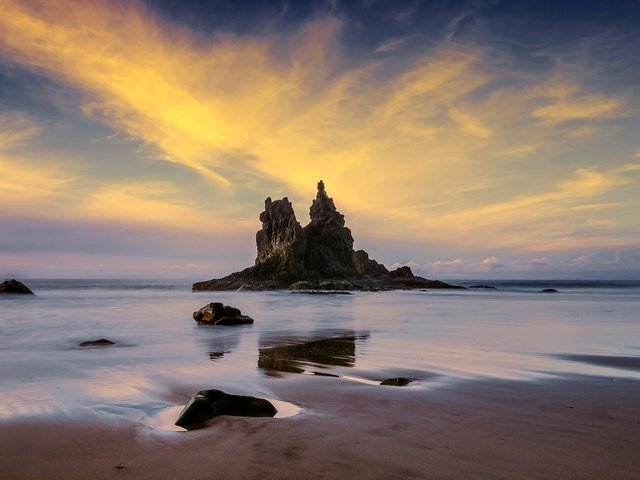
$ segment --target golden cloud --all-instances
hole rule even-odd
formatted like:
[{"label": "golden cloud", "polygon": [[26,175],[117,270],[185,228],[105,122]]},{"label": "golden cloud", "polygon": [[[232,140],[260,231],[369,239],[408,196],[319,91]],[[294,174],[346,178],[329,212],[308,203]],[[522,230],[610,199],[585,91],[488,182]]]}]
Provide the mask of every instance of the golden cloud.
[{"label": "golden cloud", "polygon": [[[479,88],[488,86],[500,76],[485,66],[485,52],[479,47],[458,48],[449,44],[414,55],[413,61],[395,65],[395,56],[378,54],[404,47],[400,40],[372,53],[372,61],[349,65],[338,41],[342,23],[332,16],[311,21],[293,34],[196,37],[189,29],[162,21],[137,2],[93,1],[0,0],[0,52],[9,59],[69,84],[83,93],[83,113],[154,147],[162,158],[195,170],[212,181],[212,189],[232,192],[237,183],[268,177],[285,184],[295,197],[307,200],[318,178],[323,178],[345,212],[359,212],[382,232],[391,224],[420,238],[471,235],[484,244],[527,245],[531,240],[530,222],[536,225],[535,239],[565,239],[582,220],[573,215],[573,227],[561,218],[580,202],[586,203],[632,181],[621,172],[599,168],[575,168],[575,177],[559,183],[541,171],[524,170],[522,163],[536,153],[536,161],[545,162],[538,153],[541,145],[550,151],[558,140],[557,126],[572,120],[590,121],[623,115],[623,99],[592,93],[562,77],[528,78],[524,86],[495,87],[488,95],[477,95]],[[99,187],[86,197],[85,214],[197,226],[199,212],[183,203],[161,197],[171,191],[168,185],[124,183]],[[563,147],[594,135],[590,132],[562,138]],[[7,137],[6,142],[16,142],[20,137]]]}]

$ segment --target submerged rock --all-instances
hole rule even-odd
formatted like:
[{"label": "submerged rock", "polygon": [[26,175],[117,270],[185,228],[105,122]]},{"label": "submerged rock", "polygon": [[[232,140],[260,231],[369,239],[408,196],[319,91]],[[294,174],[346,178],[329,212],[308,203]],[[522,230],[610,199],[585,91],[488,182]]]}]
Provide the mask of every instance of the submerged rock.
[{"label": "submerged rock", "polygon": [[89,341],[84,341],[79,344],[80,347],[84,347],[103,346],[110,346],[115,344],[115,342],[113,342],[107,339],[102,338],[102,339],[93,340]]},{"label": "submerged rock", "polygon": [[413,380],[405,377],[396,377],[392,378],[388,378],[384,380],[379,384],[381,385],[396,386],[406,386],[413,382]]},{"label": "submerged rock", "polygon": [[193,313],[194,320],[199,324],[230,325],[252,324],[254,321],[250,316],[242,315],[240,310],[234,307],[224,305],[216,302],[206,305]]},{"label": "submerged rock", "polygon": [[409,267],[402,267],[391,272],[383,265],[370,258],[365,250],[353,250],[354,240],[351,231],[345,224],[344,216],[337,210],[333,200],[326,192],[324,183],[321,179],[317,185],[317,193],[310,208],[310,223],[303,228],[297,220],[291,203],[286,196],[281,200],[265,199],[265,210],[259,216],[263,228],[256,233],[257,256],[253,266],[222,278],[193,283],[193,291],[282,289],[287,288],[307,290],[356,290],[373,291],[395,289],[438,288],[464,288],[437,281],[425,279],[414,275]]},{"label": "submerged rock", "polygon": [[208,390],[201,390],[192,397],[181,413],[175,424],[188,430],[192,430],[203,428],[209,420],[217,416],[224,415],[258,417],[272,417],[276,415],[277,410],[268,400],[249,396],[231,395],[219,390],[210,389]]},{"label": "submerged rock", "polygon": [[544,288],[546,289],[542,289],[539,293],[558,293],[558,290],[557,290],[553,288]]},{"label": "submerged rock", "polygon": [[0,294],[20,294],[35,295],[26,285],[21,282],[14,279],[8,279],[0,284]]},{"label": "submerged rock", "polygon": [[494,286],[482,285],[471,285],[466,288],[471,289],[496,289],[498,288]]}]

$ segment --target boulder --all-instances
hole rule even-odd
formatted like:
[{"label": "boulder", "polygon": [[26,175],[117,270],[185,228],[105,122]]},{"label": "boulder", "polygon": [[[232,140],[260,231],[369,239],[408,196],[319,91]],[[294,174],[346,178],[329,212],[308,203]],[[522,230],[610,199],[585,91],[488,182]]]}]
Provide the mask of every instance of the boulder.
[{"label": "boulder", "polygon": [[405,377],[396,377],[392,378],[388,378],[384,380],[379,384],[381,385],[394,386],[406,386],[413,382],[413,380]]},{"label": "boulder", "polygon": [[558,290],[557,290],[553,288],[544,288],[546,289],[542,289],[539,293],[558,293]]},{"label": "boulder", "polygon": [[116,343],[106,339],[102,338],[102,339],[93,340],[89,341],[84,341],[79,344],[80,347],[89,347],[100,346],[98,347],[109,346],[113,345]]},{"label": "boulder", "polygon": [[219,390],[212,389],[198,391],[190,400],[180,414],[175,424],[188,430],[193,430],[205,427],[207,422],[213,418],[222,415],[260,417],[272,417],[276,415],[277,410],[268,400],[249,396],[231,395]]},{"label": "boulder", "polygon": [[34,293],[25,285],[21,282],[14,279],[8,279],[0,284],[0,294],[21,294],[34,295]]},{"label": "boulder", "polygon": [[240,310],[234,307],[224,305],[216,302],[206,305],[193,313],[193,319],[199,324],[228,325],[252,324],[254,320],[246,315],[242,315]]}]

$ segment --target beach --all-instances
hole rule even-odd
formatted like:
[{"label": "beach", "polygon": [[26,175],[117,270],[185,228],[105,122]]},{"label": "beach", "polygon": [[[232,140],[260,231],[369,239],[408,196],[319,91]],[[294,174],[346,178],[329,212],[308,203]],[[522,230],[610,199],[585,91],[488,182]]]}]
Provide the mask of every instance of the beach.
[{"label": "beach", "polygon": [[[637,311],[640,301],[637,289],[565,285],[557,295],[537,294],[539,285],[503,286],[497,291],[426,292],[385,292],[332,296],[291,295],[285,292],[215,292],[192,294],[180,282],[61,282],[32,282],[37,298],[3,301],[1,313],[3,345],[0,355],[2,407],[0,421],[0,479],[73,478],[305,478],[528,478],[637,479],[640,438],[640,378]],[[295,406],[295,414],[281,418],[216,417],[206,429],[187,432],[170,427],[170,414],[202,388],[218,388],[230,393],[259,396]],[[190,313],[211,300],[237,306],[257,320],[252,327],[201,327],[191,320]],[[115,346],[82,349],[79,341],[103,337],[115,340]],[[380,386],[381,379],[403,375],[415,381],[406,387]]]}]

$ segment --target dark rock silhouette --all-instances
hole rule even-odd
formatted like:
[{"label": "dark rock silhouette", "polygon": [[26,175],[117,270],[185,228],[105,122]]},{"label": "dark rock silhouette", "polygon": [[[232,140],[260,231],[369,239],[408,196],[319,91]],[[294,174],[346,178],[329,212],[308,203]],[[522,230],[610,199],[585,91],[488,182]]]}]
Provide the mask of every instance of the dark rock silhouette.
[{"label": "dark rock silhouette", "polygon": [[259,215],[263,227],[256,233],[257,255],[254,266],[218,279],[193,283],[193,291],[210,290],[257,290],[291,288],[297,290],[363,290],[372,291],[392,289],[445,288],[463,288],[435,280],[430,280],[414,275],[409,267],[401,267],[391,272],[383,265],[370,258],[368,253],[363,250],[353,251],[354,240],[350,229],[345,226],[344,216],[336,209],[333,199],[327,195],[324,183],[321,179],[317,186],[317,194],[310,208],[310,223],[303,228],[297,220],[291,203],[286,196],[281,200],[265,199],[265,210]]},{"label": "dark rock silhouette", "polygon": [[286,197],[281,200],[272,201],[270,197],[265,200],[265,210],[259,215],[262,222],[262,229],[256,233],[257,256],[252,273],[253,278],[259,281],[270,281],[278,283],[291,283],[305,275],[305,256],[307,241],[302,228],[297,220],[291,203]]},{"label": "dark rock silhouette", "polygon": [[20,282],[15,279],[8,279],[0,284],[0,294],[20,294],[35,295],[27,286]]},{"label": "dark rock silhouette", "polygon": [[381,276],[390,273],[385,266],[370,258],[367,252],[363,250],[357,250],[359,251],[354,251],[352,257],[355,270],[359,275],[372,276]]},{"label": "dark rock silhouette", "polygon": [[379,384],[381,385],[394,386],[406,386],[413,382],[413,380],[405,377],[395,377],[391,378],[388,378],[384,380]]},{"label": "dark rock silhouette", "polygon": [[544,288],[546,289],[542,289],[539,293],[558,293],[558,290],[557,290],[553,288]]},{"label": "dark rock silhouette", "polygon": [[328,197],[322,179],[317,184],[318,189],[316,199],[313,200],[310,210],[310,223],[303,229],[307,238],[307,246],[305,254],[305,267],[310,277],[333,278],[353,278],[358,275],[353,262],[353,246],[354,240],[349,228],[345,227],[344,216],[337,211],[332,198]]},{"label": "dark rock silhouette", "polygon": [[80,347],[104,347],[108,346],[115,345],[115,342],[103,338],[101,339],[94,340],[88,341],[84,341],[80,343],[79,344]]},{"label": "dark rock silhouette", "polygon": [[189,430],[193,430],[203,428],[209,420],[217,416],[224,415],[259,417],[272,417],[276,415],[277,410],[268,400],[249,396],[230,395],[219,390],[212,389],[200,391],[193,396],[181,413],[175,424]]},{"label": "dark rock silhouette", "polygon": [[221,303],[211,303],[206,305],[193,313],[194,320],[199,324],[224,325],[234,325],[251,324],[255,321],[250,317],[241,314],[240,310],[234,307],[226,306]]}]

